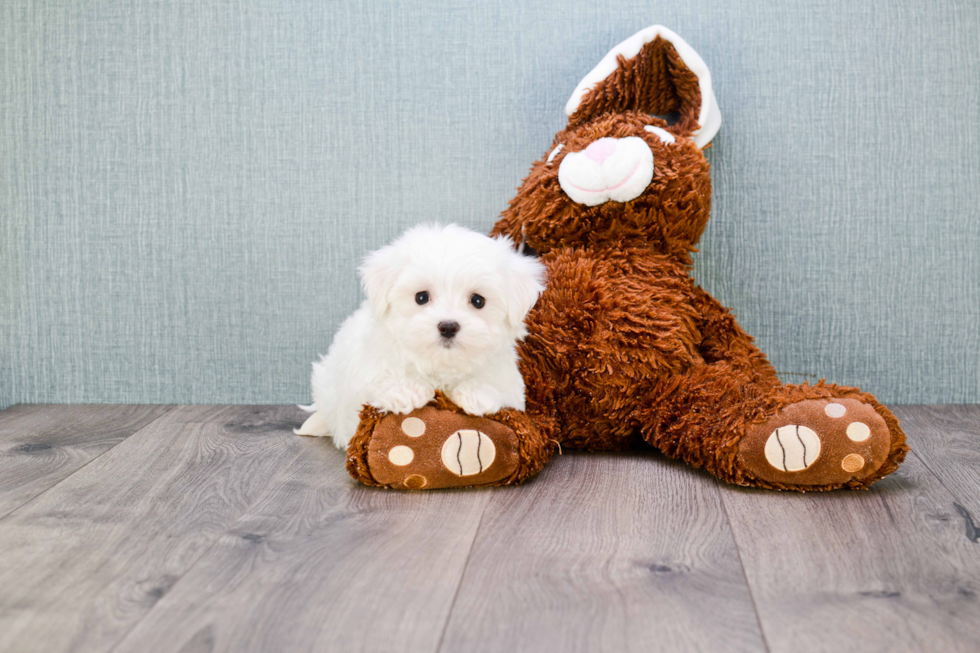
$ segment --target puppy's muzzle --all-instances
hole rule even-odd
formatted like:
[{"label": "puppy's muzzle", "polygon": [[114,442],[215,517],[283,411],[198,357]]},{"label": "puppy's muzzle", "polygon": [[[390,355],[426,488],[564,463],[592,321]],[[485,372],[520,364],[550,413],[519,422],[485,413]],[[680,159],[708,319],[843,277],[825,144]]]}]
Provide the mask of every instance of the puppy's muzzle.
[{"label": "puppy's muzzle", "polygon": [[437,327],[440,334],[443,338],[451,339],[459,332],[460,326],[458,322],[454,321],[443,321],[438,323]]}]

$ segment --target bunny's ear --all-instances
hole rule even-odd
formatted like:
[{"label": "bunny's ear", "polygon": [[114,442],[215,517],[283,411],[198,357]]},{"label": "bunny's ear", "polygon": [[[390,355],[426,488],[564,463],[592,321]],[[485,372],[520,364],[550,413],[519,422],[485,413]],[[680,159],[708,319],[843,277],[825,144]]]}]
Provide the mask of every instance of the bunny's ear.
[{"label": "bunny's ear", "polygon": [[566,105],[570,125],[582,122],[603,113],[638,111],[659,115],[678,113],[680,118],[669,130],[679,135],[691,137],[701,149],[708,144],[720,128],[721,116],[713,91],[710,72],[698,53],[675,33],[659,24],[641,31],[614,47],[578,85]]}]

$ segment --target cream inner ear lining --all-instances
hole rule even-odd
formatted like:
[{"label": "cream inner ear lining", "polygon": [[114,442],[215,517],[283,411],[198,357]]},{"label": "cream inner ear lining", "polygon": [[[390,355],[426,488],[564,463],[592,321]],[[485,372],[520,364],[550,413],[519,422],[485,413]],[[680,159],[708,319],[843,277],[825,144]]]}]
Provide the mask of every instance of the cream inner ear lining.
[{"label": "cream inner ear lining", "polygon": [[676,142],[676,139],[674,135],[662,128],[652,125],[644,126],[645,131],[655,134],[665,144],[671,144]]},{"label": "cream inner ear lining", "polygon": [[695,144],[702,149],[709,143],[719,130],[722,120],[719,108],[712,88],[711,75],[705,63],[693,48],[674,32],[660,25],[653,25],[640,31],[617,45],[605,55],[595,67],[579,82],[565,107],[566,116],[572,116],[578,108],[585,92],[610,75],[619,67],[618,60],[619,55],[628,60],[636,57],[644,46],[659,37],[669,42],[688,70],[697,77],[701,96],[701,104],[698,116],[699,127],[689,135]]},{"label": "cream inner ear lining", "polygon": [[563,143],[560,143],[549,155],[546,161],[546,164],[551,164],[554,159],[563,148]]}]

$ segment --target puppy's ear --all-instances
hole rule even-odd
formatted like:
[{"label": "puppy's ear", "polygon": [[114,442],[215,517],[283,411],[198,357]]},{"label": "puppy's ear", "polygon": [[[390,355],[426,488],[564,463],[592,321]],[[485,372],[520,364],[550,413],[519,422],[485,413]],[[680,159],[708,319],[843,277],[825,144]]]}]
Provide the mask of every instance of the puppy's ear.
[{"label": "puppy's ear", "polygon": [[506,292],[505,299],[507,311],[507,322],[512,328],[519,329],[523,327],[523,323],[527,314],[536,303],[538,298],[544,289],[546,273],[545,266],[535,258],[520,254],[515,251],[508,237],[497,238],[505,243],[507,250]]},{"label": "puppy's ear", "polygon": [[386,246],[367,255],[359,268],[362,285],[374,310],[375,314],[380,318],[388,309],[391,303],[393,289],[405,265],[402,255],[393,246]]}]

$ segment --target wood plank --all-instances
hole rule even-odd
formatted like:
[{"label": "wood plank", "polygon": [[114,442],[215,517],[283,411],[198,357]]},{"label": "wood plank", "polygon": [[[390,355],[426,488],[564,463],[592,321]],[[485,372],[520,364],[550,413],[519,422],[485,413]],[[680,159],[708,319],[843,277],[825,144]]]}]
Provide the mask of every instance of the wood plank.
[{"label": "wood plank", "polygon": [[897,406],[894,411],[901,421],[915,455],[937,476],[956,498],[964,528],[980,529],[980,405],[951,405],[923,406]]},{"label": "wood plank", "polygon": [[965,536],[951,495],[914,455],[910,455],[898,472],[874,485],[871,490],[805,494],[768,492],[726,487],[721,490],[767,642],[773,653],[853,650],[912,651],[976,651],[980,633],[980,547]]},{"label": "wood plank", "polygon": [[248,512],[230,529],[189,573],[185,575],[124,640],[114,653],[287,651],[435,651],[484,508],[496,489],[419,492],[400,492],[362,486],[349,477],[344,468],[344,456],[328,441],[316,439]]},{"label": "wood plank", "polygon": [[26,503],[170,410],[172,406],[128,405],[17,405],[0,413],[0,518]]},{"label": "wood plank", "polygon": [[568,453],[555,459],[533,487],[501,489],[493,495],[481,525],[443,641],[441,651],[673,651],[692,650],[761,651],[765,647],[735,547],[719,497],[717,480],[651,452],[615,454]]},{"label": "wood plank", "polygon": [[[293,435],[282,427],[299,423],[301,412],[294,407],[245,407],[230,409],[174,409],[0,522],[0,651],[107,651],[150,609],[236,519],[259,497],[275,475],[286,467],[310,441]],[[201,419],[215,417],[205,423],[185,423],[186,413],[196,411]]]}]

